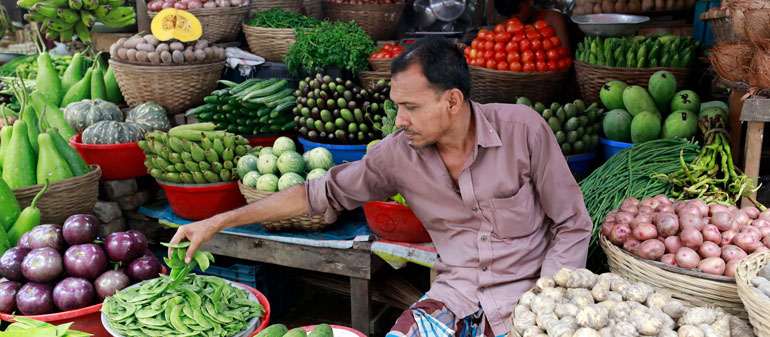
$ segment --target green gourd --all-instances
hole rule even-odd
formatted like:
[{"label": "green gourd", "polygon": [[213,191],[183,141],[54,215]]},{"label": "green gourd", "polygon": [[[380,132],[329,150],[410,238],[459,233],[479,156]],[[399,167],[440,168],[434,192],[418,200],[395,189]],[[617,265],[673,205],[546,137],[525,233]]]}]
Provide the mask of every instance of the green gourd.
[{"label": "green gourd", "polygon": [[56,128],[65,140],[69,140],[73,136],[77,134],[65,120],[62,110],[48,102],[41,93],[35,91],[30,95],[32,103],[39,116],[45,115],[45,121],[48,126]]},{"label": "green gourd", "polygon": [[89,68],[86,73],[85,76],[68,90],[61,102],[60,107],[65,107],[69,104],[74,102],[78,102],[82,100],[91,98],[91,78],[94,70],[93,68]]},{"label": "green gourd", "polygon": [[52,63],[52,60],[47,52],[41,52],[37,58],[37,63],[36,90],[42,93],[49,102],[54,105],[59,106],[62,101],[64,94],[59,76]]},{"label": "green gourd", "polygon": [[45,133],[49,134],[58,154],[66,161],[74,177],[90,172],[90,168],[77,151],[69,145],[69,143],[64,140],[55,128],[49,128]]},{"label": "green gourd", "polygon": [[121,103],[124,99],[122,93],[120,89],[112,68],[111,67],[105,72],[104,79],[105,86],[106,92],[106,97],[107,101],[117,104]]},{"label": "green gourd", "polygon": [[10,229],[20,214],[21,210],[17,200],[12,190],[4,180],[0,178],[0,228],[4,232]]},{"label": "green gourd", "polygon": [[104,79],[104,72],[101,66],[97,66],[93,72],[91,78],[91,99],[96,100],[94,99],[99,99],[106,100],[106,91]]},{"label": "green gourd", "polygon": [[73,57],[70,64],[67,68],[62,78],[62,87],[64,94],[73,86],[84,77],[84,64],[83,59],[81,53],[77,52]]},{"label": "green gourd", "polygon": [[12,246],[16,246],[21,236],[40,224],[41,214],[40,210],[36,207],[36,203],[41,196],[47,191],[49,184],[47,179],[43,188],[35,197],[29,207],[27,207],[23,210],[14,224],[7,234],[7,240]]},{"label": "green gourd", "polygon": [[0,130],[0,167],[2,167],[4,162],[5,154],[10,147],[10,143],[12,136],[12,126],[8,125],[4,125]]},{"label": "green gourd", "polygon": [[56,150],[53,144],[50,136],[46,133],[41,133],[38,140],[40,144],[40,151],[37,164],[37,181],[44,181],[47,177],[49,182],[53,182],[73,177],[72,172],[67,163],[59,154]]},{"label": "green gourd", "polygon": [[36,158],[29,142],[27,135],[27,125],[25,121],[21,120],[17,120],[14,124],[10,147],[6,153],[6,156],[3,169],[2,177],[12,189],[24,187],[36,184]]},{"label": "green gourd", "polygon": [[37,137],[40,133],[38,126],[38,118],[33,107],[31,105],[27,105],[24,110],[21,114],[21,119],[27,122],[28,138],[31,146],[36,156],[39,152],[39,146]]}]

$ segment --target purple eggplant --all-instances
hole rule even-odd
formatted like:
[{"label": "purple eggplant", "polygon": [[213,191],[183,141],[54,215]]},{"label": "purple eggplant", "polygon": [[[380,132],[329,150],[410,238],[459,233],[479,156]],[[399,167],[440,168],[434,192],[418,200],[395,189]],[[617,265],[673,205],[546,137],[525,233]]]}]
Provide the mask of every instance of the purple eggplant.
[{"label": "purple eggplant", "polygon": [[22,263],[24,259],[31,250],[32,249],[17,246],[9,249],[0,258],[0,274],[7,279],[13,281],[23,282],[24,278],[22,272]]},{"label": "purple eggplant", "polygon": [[62,311],[66,311],[78,309],[88,306],[92,303],[95,295],[95,291],[93,286],[89,280],[77,277],[67,277],[57,284],[53,290],[53,301],[57,308]]},{"label": "purple eggplant", "polygon": [[63,273],[63,261],[60,253],[54,249],[49,247],[31,250],[24,259],[22,263],[22,273],[25,278],[33,282],[46,283],[55,281]]},{"label": "purple eggplant", "polygon": [[64,254],[64,265],[66,270],[69,275],[90,280],[94,280],[105,271],[108,262],[107,257],[103,249],[98,245],[90,243],[71,246]]}]

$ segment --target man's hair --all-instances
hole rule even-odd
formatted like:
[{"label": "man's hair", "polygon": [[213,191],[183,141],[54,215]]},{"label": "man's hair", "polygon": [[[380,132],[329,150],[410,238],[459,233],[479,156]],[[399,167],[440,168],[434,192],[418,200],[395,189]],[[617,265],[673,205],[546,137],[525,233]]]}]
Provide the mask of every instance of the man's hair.
[{"label": "man's hair", "polygon": [[391,67],[391,76],[404,71],[410,66],[417,63],[421,65],[423,75],[431,85],[442,91],[458,89],[462,92],[464,99],[468,101],[471,85],[471,78],[466,60],[462,52],[456,45],[446,38],[438,36],[432,36],[419,39],[393,60]]}]

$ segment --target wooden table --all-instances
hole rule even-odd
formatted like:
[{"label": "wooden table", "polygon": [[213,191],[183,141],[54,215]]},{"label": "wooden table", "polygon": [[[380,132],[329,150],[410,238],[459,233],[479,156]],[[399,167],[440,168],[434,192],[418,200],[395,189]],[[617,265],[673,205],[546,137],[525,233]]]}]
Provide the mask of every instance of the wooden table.
[{"label": "wooden table", "polygon": [[[758,178],[759,172],[765,122],[770,122],[770,99],[764,98],[752,98],[744,101],[740,116],[740,121],[748,123],[745,144],[745,159],[744,170],[747,176],[753,179]],[[741,203],[742,207],[751,206],[754,204],[744,197]],[[751,197],[756,198],[756,193],[753,193]]]}]

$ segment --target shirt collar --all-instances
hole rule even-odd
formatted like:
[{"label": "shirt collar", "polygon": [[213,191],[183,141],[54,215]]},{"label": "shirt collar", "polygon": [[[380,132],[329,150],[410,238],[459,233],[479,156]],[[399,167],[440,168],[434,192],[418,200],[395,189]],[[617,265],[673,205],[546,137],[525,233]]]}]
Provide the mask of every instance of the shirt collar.
[{"label": "shirt collar", "polygon": [[477,144],[478,145],[485,148],[503,146],[499,135],[496,131],[483,112],[483,107],[478,102],[470,101],[471,108],[475,121]]}]

